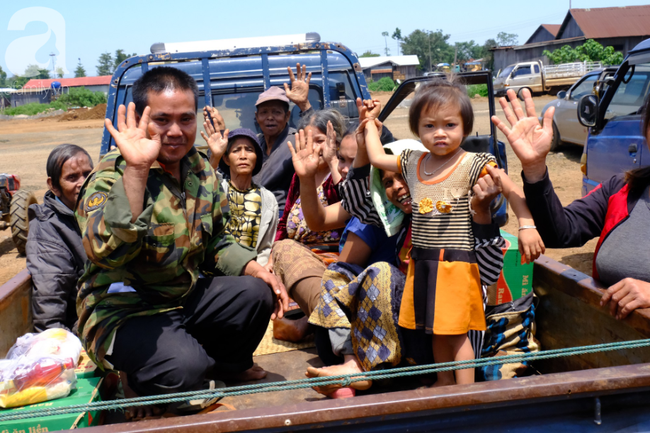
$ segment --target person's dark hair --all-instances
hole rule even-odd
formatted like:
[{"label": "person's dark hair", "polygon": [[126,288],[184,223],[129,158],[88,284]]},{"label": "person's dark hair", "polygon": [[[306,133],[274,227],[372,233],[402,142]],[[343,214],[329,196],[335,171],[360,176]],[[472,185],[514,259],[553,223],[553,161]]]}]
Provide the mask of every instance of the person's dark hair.
[{"label": "person's dark hair", "polygon": [[463,130],[464,136],[468,136],[473,129],[474,115],[471,103],[466,90],[455,75],[451,74],[445,79],[438,78],[428,82],[421,84],[417,90],[409,110],[409,126],[412,133],[419,137],[419,124],[420,118],[426,110],[439,108],[449,104],[453,104],[458,106],[463,123]]},{"label": "person's dark hair", "polygon": [[58,189],[61,189],[60,180],[63,165],[70,159],[80,154],[84,154],[88,159],[92,170],[93,167],[93,163],[91,158],[87,151],[79,146],[72,144],[61,144],[52,150],[48,157],[46,165],[46,171],[47,175],[51,180],[52,186]]},{"label": "person's dark hair", "polygon": [[341,138],[341,141],[347,137],[351,135],[356,137],[356,131],[359,125],[358,119],[350,123],[347,127]]},{"label": "person's dark hair", "polygon": [[148,93],[151,91],[157,94],[170,90],[190,91],[194,94],[195,108],[195,112],[198,108],[198,87],[196,81],[189,75],[185,72],[176,68],[164,66],[160,66],[149,70],[134,82],[132,89],[133,102],[135,103],[136,111],[141,116],[148,103]]},{"label": "person's dark hair", "polygon": [[331,122],[336,135],[337,143],[340,143],[344,135],[346,122],[344,116],[337,110],[330,108],[329,109],[317,110],[312,111],[301,118],[298,126],[298,130],[303,129],[310,125],[316,127],[321,133],[326,134],[327,132],[327,124],[329,120]]},{"label": "person's dark hair", "polygon": [[[626,171],[625,180],[630,191],[639,192],[643,192],[648,185],[650,185],[650,166]],[[642,111],[641,133],[645,137],[647,142],[650,138],[650,134],[648,134],[648,129],[650,126],[650,93],[646,98]],[[649,146],[650,142],[648,142]]]}]

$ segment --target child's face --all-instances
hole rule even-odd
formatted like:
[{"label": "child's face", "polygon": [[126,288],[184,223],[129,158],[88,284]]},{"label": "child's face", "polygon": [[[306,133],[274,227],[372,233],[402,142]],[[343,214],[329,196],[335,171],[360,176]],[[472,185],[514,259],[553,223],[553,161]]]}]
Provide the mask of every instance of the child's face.
[{"label": "child's face", "polygon": [[418,129],[420,139],[425,147],[433,154],[439,156],[447,155],[454,151],[460,146],[465,135],[463,129],[463,120],[461,116],[460,110],[455,104],[448,104],[443,106],[430,108],[424,112],[420,118]]}]

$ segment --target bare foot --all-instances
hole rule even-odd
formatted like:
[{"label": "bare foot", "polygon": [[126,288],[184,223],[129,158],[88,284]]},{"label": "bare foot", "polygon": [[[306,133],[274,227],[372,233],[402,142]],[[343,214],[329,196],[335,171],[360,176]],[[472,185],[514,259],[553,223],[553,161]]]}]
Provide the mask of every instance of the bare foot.
[{"label": "bare foot", "polygon": [[[310,367],[309,366],[305,375],[310,378],[344,375],[359,373],[365,373],[355,356],[351,355],[344,355],[345,362],[342,364],[319,368]],[[342,384],[334,384],[317,387],[313,387],[313,389],[320,393],[328,396],[338,389],[342,388]],[[350,387],[356,390],[367,390],[372,384],[372,380],[363,380],[350,383]]]},{"label": "bare foot", "polygon": [[[125,408],[125,412],[124,414],[127,421],[137,421],[147,419],[152,419],[161,417],[164,413],[164,409],[155,405],[146,405],[144,406],[133,406]],[[126,373],[120,372],[120,378],[124,392],[125,398],[133,398],[140,396],[130,388],[128,384]]]},{"label": "bare foot", "polygon": [[305,316],[295,320],[291,320],[284,317],[280,319],[275,319],[273,322],[273,338],[280,340],[293,342],[297,342],[305,338],[310,332],[310,326],[308,322],[308,318]]}]

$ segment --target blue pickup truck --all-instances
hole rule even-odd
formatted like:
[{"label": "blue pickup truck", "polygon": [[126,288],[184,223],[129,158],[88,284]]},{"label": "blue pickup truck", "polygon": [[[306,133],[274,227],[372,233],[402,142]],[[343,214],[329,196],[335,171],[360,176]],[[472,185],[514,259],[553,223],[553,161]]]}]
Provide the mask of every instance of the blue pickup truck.
[{"label": "blue pickup truck", "polygon": [[597,85],[604,90],[595,95],[586,95],[579,101],[578,116],[582,125],[589,127],[589,131],[581,162],[583,174],[583,195],[589,193],[594,187],[618,173],[640,167],[650,165],[650,152],[647,147],[645,137],[641,130],[641,112],[645,99],[650,92],[650,38],[639,44],[630,52],[615,74]]},{"label": "blue pickup truck", "polygon": [[[318,109],[331,107],[339,111],[352,123],[358,118],[355,98],[370,99],[366,81],[356,54],[340,43],[321,42],[317,32],[299,35],[176,43],[158,43],[151,45],[150,54],[133,57],[122,62],[113,75],[109,92],[106,117],[115,122],[119,105],[132,102],[132,84],[150,68],[163,65],[179,68],[191,75],[199,86],[198,127],[203,128],[203,106],[213,106],[218,109],[229,129],[243,127],[261,132],[255,121],[255,103],[260,93],[272,86],[282,86],[290,81],[287,67],[295,68],[297,63],[303,64],[311,75],[309,98],[312,107]],[[381,113],[381,119],[396,139],[413,138],[408,126],[408,104],[420,82],[432,77],[417,77],[405,81],[396,91]],[[477,126],[476,134],[469,137],[462,146],[468,151],[493,153],[500,167],[508,171],[504,144],[497,141],[495,128],[489,124]],[[488,70],[459,74],[467,84],[487,84],[491,93],[492,82]],[[506,202],[499,197],[493,217],[501,226],[507,222]],[[103,134],[100,157],[116,145],[106,129]],[[495,110],[493,97],[475,109],[493,115]],[[298,123],[300,109],[292,104],[290,125],[295,127]],[[197,133],[197,148],[206,145]]]}]

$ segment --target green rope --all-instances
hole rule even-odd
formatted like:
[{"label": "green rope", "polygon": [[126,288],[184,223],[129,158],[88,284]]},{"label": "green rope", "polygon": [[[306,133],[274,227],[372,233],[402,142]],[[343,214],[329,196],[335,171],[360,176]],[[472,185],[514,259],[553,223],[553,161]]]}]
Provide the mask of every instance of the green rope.
[{"label": "green rope", "polygon": [[616,342],[571,348],[557,349],[470,360],[404,367],[343,375],[321,377],[279,382],[263,383],[239,386],[216,390],[203,390],[133,398],[102,402],[94,402],[57,408],[43,408],[25,411],[0,413],[0,422],[42,416],[50,416],[91,411],[121,409],[126,407],[172,403],[195,399],[218,398],[268,392],[292,390],[332,385],[348,386],[354,382],[366,380],[377,380],[418,375],[519,362],[532,361],[616,350],[634,349],[650,346],[650,339],[625,342]]}]

